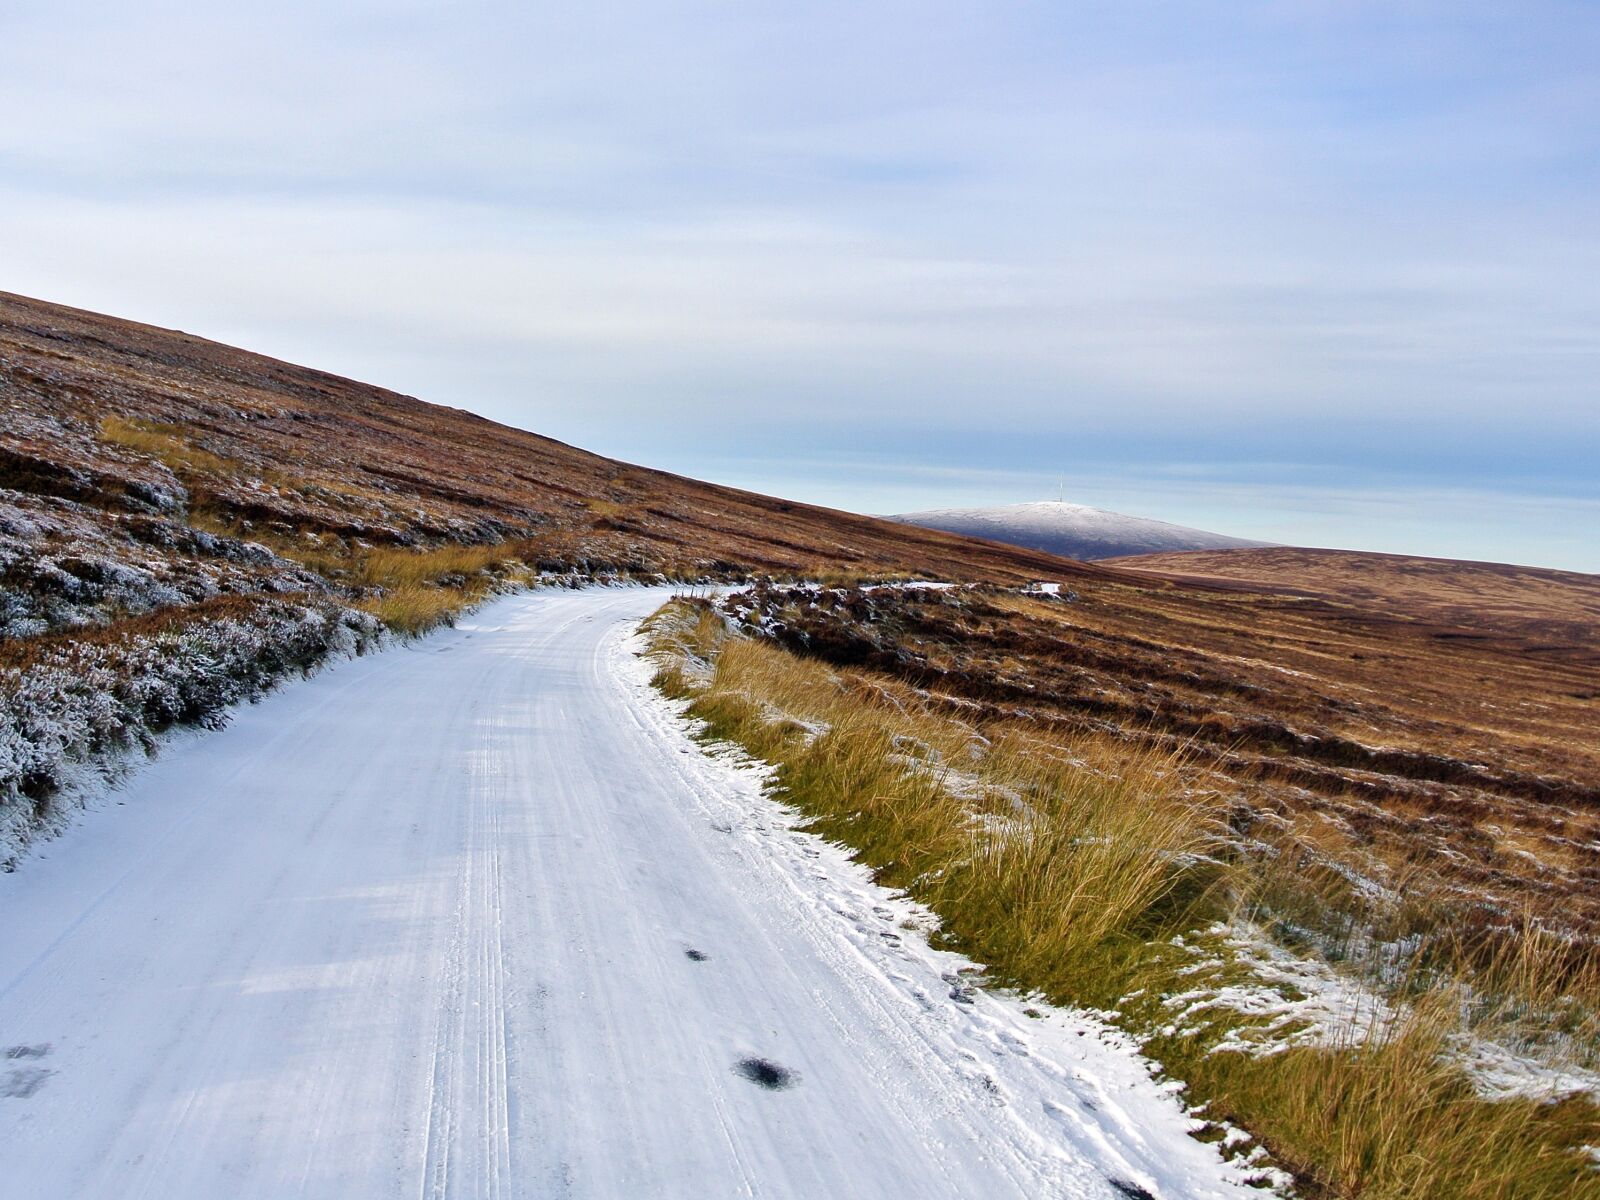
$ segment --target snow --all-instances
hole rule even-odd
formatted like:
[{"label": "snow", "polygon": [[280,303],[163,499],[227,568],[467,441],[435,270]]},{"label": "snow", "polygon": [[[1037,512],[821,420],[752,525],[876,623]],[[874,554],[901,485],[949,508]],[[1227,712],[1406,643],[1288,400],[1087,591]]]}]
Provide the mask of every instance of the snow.
[{"label": "snow", "polygon": [[[1352,1047],[1397,1031],[1405,1012],[1370,983],[1319,959],[1296,955],[1273,943],[1261,928],[1244,922],[1233,926],[1219,924],[1207,931],[1227,944],[1234,965],[1248,972],[1245,981],[1216,985],[1207,983],[1163,997],[1163,1004],[1173,1015],[1168,1032],[1177,1032],[1214,1009],[1225,1009],[1258,1019],[1250,1026],[1230,1031],[1215,1051],[1269,1055],[1298,1046]],[[1581,1093],[1600,1100],[1600,1073],[1575,1060],[1582,1049],[1546,1038],[1540,1045],[1508,1045],[1477,1030],[1463,1029],[1449,1039],[1448,1061],[1462,1068],[1479,1094],[1490,1099],[1521,1098],[1548,1101]],[[1202,979],[1223,962],[1199,946],[1177,940],[1198,957],[1184,972]],[[1416,946],[1399,943],[1373,947],[1397,963],[1410,961]]]},{"label": "snow", "polygon": [[1223,535],[1147,518],[1126,515],[1080,504],[1044,501],[1001,506],[959,509],[938,509],[897,515],[888,519],[919,526],[990,539],[1072,558],[1090,560],[1125,555],[1193,550],[1256,547],[1270,544]]},{"label": "snow", "polygon": [[[1170,1032],[1179,1032],[1194,1018],[1215,1009],[1226,1009],[1260,1019],[1258,1024],[1230,1031],[1217,1050],[1267,1055],[1298,1046],[1354,1045],[1392,1028],[1399,1013],[1367,984],[1340,972],[1319,959],[1295,956],[1271,941],[1260,928],[1245,923],[1235,927],[1216,925],[1209,932],[1224,939],[1236,965],[1245,968],[1246,979],[1221,985],[1204,984],[1163,997],[1163,1004],[1174,1014]],[[1185,946],[1199,957],[1184,973],[1202,977],[1221,961],[1209,958],[1198,945]]]},{"label": "snow", "polygon": [[1121,1036],[1091,1019],[972,989],[970,964],[926,945],[930,916],[876,886],[841,851],[796,828],[793,815],[765,795],[760,769],[698,748],[676,706],[652,691],[630,636],[664,591],[551,589],[499,599],[440,635],[338,665],[240,711],[226,731],[183,739],[103,805],[0,879],[0,1127],[6,1195],[83,1198],[751,1196],[1202,1198],[1259,1195],[1216,1149],[1186,1136],[1194,1121]]},{"label": "snow", "polygon": [[1493,1099],[1528,1098],[1546,1101],[1581,1094],[1600,1103],[1600,1071],[1588,1069],[1574,1062],[1551,1063],[1548,1053],[1529,1052],[1482,1038],[1472,1038],[1455,1046],[1480,1094]]}]

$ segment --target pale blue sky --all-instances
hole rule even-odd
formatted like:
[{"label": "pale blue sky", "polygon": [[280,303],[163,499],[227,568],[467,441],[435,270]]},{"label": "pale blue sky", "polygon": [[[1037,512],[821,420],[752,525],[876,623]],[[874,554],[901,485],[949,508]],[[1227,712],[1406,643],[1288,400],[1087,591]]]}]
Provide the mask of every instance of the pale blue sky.
[{"label": "pale blue sky", "polygon": [[867,511],[1042,498],[1066,475],[1068,498],[1278,540],[1600,568],[1600,5],[1539,3],[677,4],[552,6],[414,3],[218,6],[10,2],[0,17],[0,287],[194,331],[466,408],[633,461]]}]

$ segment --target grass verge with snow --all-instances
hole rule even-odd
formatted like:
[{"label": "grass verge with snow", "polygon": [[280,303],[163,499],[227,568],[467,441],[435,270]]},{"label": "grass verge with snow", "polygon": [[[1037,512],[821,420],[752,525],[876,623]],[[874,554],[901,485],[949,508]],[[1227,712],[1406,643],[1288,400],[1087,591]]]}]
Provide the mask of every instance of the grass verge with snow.
[{"label": "grass verge with snow", "polygon": [[[1107,1013],[1188,1089],[1190,1101],[1212,1122],[1207,1135],[1246,1153],[1242,1127],[1311,1194],[1382,1200],[1600,1197],[1600,1177],[1584,1147],[1600,1140],[1595,1103],[1584,1095],[1490,1098],[1461,1061],[1461,1044],[1483,1031],[1495,1002],[1523,1009],[1530,993],[1557,1001],[1561,986],[1537,963],[1501,963],[1503,972],[1523,972],[1519,987],[1492,991],[1488,975],[1467,980],[1412,964],[1382,997],[1309,1016],[1293,979],[1264,977],[1259,963],[1235,944],[1242,913],[1290,886],[1281,868],[1231,856],[1221,819],[1185,785],[1182,759],[1132,752],[1123,743],[1062,736],[1028,721],[965,722],[925,705],[912,688],[869,671],[833,669],[761,641],[733,635],[711,606],[677,601],[649,625],[659,688],[686,701],[710,738],[732,742],[774,766],[777,794],[808,815],[817,831],[852,847],[886,885],[902,888],[940,916],[944,942],[988,966],[991,983]],[[1230,1003],[1233,995],[1273,998],[1264,1005]],[[1309,879],[1319,905],[1336,893]]]}]

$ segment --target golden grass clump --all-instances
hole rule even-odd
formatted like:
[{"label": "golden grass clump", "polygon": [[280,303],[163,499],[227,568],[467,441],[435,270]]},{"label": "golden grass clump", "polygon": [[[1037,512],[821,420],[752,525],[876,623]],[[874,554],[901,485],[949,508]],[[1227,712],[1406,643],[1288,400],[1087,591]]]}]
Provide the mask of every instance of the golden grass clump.
[{"label": "golden grass clump", "polygon": [[203,473],[231,476],[237,472],[237,465],[190,444],[178,428],[153,422],[131,420],[113,415],[102,418],[99,431],[102,440],[154,457],[179,475]]},{"label": "golden grass clump", "polygon": [[374,549],[361,556],[356,569],[356,578],[364,585],[396,589],[435,583],[452,576],[470,577],[515,560],[518,549],[506,544],[485,545],[449,545],[419,550],[387,547]]},{"label": "golden grass clump", "polygon": [[1122,752],[1103,745],[1082,745],[1054,755],[1039,754],[1031,732],[1003,726],[978,731],[932,713],[905,688],[882,681],[848,678],[764,643],[726,636],[716,615],[703,608],[687,620],[654,623],[663,688],[688,697],[710,732],[778,765],[782,796],[812,815],[818,831],[854,845],[887,883],[908,888],[947,918],[947,927],[996,971],[1014,982],[1059,976],[1090,965],[1103,976],[1111,957],[1167,926],[1203,890],[1210,873],[1202,854],[1215,838],[1207,815],[1165,783],[1176,764],[1157,754],[1118,758],[1115,774],[1094,765]]},{"label": "golden grass clump", "polygon": [[597,497],[591,497],[584,500],[585,506],[596,519],[601,520],[619,521],[625,519],[630,513],[629,505]]},{"label": "golden grass clump", "polygon": [[481,601],[494,589],[532,577],[519,555],[525,552],[517,543],[484,545],[450,545],[420,550],[377,548],[360,555],[353,563],[350,571],[355,584],[373,591],[357,605],[375,615],[394,631],[413,636],[452,621],[463,610]]},{"label": "golden grass clump", "polygon": [[390,629],[403,634],[415,636],[452,621],[472,600],[460,591],[418,585],[405,585],[360,601],[358,607],[373,614]]},{"label": "golden grass clump", "polygon": [[1222,1105],[1264,1143],[1297,1169],[1304,1194],[1379,1200],[1591,1200],[1600,1194],[1600,1176],[1580,1148],[1600,1135],[1595,1106],[1583,1097],[1551,1102],[1525,1097],[1491,1100],[1481,1095],[1450,1055],[1458,1027],[1448,988],[1419,996],[1392,1030],[1355,1030],[1348,1045],[1292,1048],[1266,1057],[1221,1052],[1167,1063],[1190,1084],[1191,1095]]}]

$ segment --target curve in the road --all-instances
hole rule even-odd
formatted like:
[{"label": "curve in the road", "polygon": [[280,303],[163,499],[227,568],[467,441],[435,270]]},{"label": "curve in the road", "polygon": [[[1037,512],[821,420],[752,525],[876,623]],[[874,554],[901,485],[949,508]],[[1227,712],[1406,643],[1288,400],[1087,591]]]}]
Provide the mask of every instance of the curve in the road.
[{"label": "curve in the road", "polygon": [[526,593],[494,602],[450,632],[333,668],[240,712],[226,732],[176,742],[107,804],[0,881],[0,1196],[57,1200],[462,1197],[1209,1197],[1247,1194],[1237,1172],[1185,1134],[1185,1115],[1114,1035],[1063,1013],[1030,1020],[1016,1003],[967,988],[955,957],[928,949],[909,906],[877,888],[839,851],[798,830],[749,769],[702,754],[668,704],[649,690],[626,639],[663,596],[640,589]]}]

